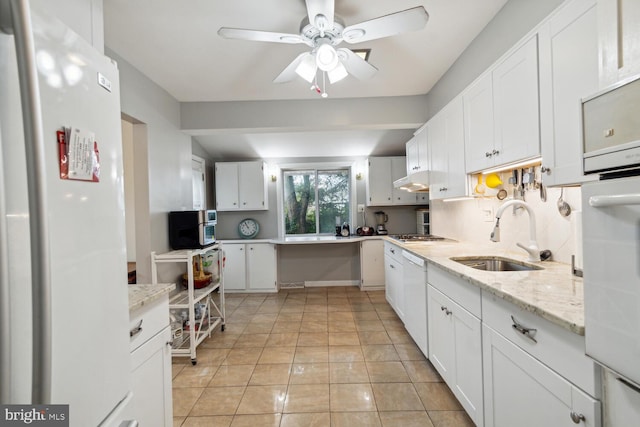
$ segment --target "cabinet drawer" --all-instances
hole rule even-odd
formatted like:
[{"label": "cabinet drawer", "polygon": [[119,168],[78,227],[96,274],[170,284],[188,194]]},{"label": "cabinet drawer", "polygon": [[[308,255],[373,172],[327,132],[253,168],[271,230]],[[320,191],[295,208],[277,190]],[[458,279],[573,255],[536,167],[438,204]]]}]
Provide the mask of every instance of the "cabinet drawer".
[{"label": "cabinet drawer", "polygon": [[392,244],[388,242],[384,242],[384,253],[390,257],[394,260],[400,263],[402,263],[402,248],[396,245]]},{"label": "cabinet drawer", "polygon": [[428,271],[428,283],[444,294],[475,316],[481,318],[481,299],[480,288],[470,284],[458,278],[436,266],[429,266]]},{"label": "cabinet drawer", "polygon": [[[524,310],[489,293],[482,292],[482,321],[528,353],[583,390],[596,398],[600,398],[600,371],[598,366],[590,359],[585,356],[585,342],[584,337],[573,333],[534,314]],[[536,329],[529,334],[525,334],[518,330],[515,326]]]},{"label": "cabinet drawer", "polygon": [[140,325],[141,330],[130,337],[130,351],[132,352],[169,325],[169,315],[168,294],[153,301],[130,313],[130,331],[132,331]]}]

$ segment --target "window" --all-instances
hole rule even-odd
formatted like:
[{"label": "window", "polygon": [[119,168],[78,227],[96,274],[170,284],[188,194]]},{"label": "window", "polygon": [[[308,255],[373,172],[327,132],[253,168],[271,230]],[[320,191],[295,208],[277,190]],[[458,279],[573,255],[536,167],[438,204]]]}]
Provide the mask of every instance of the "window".
[{"label": "window", "polygon": [[284,211],[285,235],[316,234],[334,234],[336,225],[350,222],[350,173],[348,169],[317,170],[296,170],[284,171]]}]

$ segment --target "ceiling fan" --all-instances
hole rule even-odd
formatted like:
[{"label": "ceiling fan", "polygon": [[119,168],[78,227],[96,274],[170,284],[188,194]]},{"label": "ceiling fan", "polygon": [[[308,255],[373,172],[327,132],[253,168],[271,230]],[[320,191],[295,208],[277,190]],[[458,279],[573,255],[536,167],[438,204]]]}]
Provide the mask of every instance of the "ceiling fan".
[{"label": "ceiling fan", "polygon": [[285,83],[293,80],[297,75],[314,84],[312,88],[326,98],[326,90],[320,88],[317,82],[318,69],[320,70],[323,81],[327,76],[331,84],[351,75],[359,79],[369,79],[376,73],[377,69],[351,50],[346,48],[335,48],[343,42],[352,44],[364,42],[424,28],[429,18],[423,5],[376,18],[346,27],[340,18],[334,14],[334,0],[305,0],[308,15],[300,23],[300,34],[282,33],[222,27],[217,32],[223,38],[291,44],[305,44],[311,47],[311,51],[300,54],[274,79],[274,83]]}]

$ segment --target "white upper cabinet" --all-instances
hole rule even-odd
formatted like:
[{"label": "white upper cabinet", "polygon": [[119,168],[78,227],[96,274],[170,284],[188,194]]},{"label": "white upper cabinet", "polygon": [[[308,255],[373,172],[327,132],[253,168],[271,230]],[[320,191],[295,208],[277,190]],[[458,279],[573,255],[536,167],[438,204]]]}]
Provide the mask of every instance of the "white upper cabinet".
[{"label": "white upper cabinet", "polygon": [[541,142],[543,165],[547,171],[543,176],[544,183],[549,186],[577,184],[595,178],[583,176],[581,113],[581,99],[598,91],[598,45],[596,0],[573,0],[554,15],[540,30],[540,58]]},{"label": "white upper cabinet", "polygon": [[220,211],[251,210],[268,210],[268,192],[265,163],[261,161],[251,161],[249,162],[220,162],[215,164],[216,209]]},{"label": "white upper cabinet", "polygon": [[467,192],[467,177],[465,171],[463,104],[462,97],[457,97],[427,123],[427,128],[431,148],[430,163],[430,200],[464,196]]},{"label": "white upper cabinet", "polygon": [[416,131],[413,138],[406,143],[406,171],[408,175],[416,172],[427,171],[429,163],[429,151],[426,127],[422,127]]},{"label": "white upper cabinet", "polygon": [[600,49],[600,90],[624,79],[640,73],[640,25],[640,2],[636,0],[598,0],[597,10],[598,16],[598,29]]},{"label": "white upper cabinet", "polygon": [[494,128],[496,155],[496,164],[503,164],[537,156],[540,152],[539,119],[538,66],[538,36],[534,36],[523,45],[515,51],[502,62],[496,66],[492,73],[493,78]]},{"label": "white upper cabinet", "polygon": [[367,206],[404,205],[415,205],[417,201],[416,193],[411,193],[404,190],[395,189],[392,182],[407,175],[406,166],[406,159],[403,155],[397,157],[372,157],[368,159],[368,178],[366,184],[366,202]]},{"label": "white upper cabinet", "polygon": [[468,88],[463,94],[464,114],[465,149],[466,172],[471,173],[494,166],[500,152],[494,145],[493,87],[491,73],[487,73]]}]

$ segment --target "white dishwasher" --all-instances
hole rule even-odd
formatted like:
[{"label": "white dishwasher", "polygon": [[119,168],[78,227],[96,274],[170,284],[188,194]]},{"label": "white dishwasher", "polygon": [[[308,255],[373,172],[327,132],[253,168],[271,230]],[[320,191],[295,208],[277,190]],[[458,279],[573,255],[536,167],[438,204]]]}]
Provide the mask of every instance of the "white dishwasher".
[{"label": "white dishwasher", "polygon": [[427,321],[427,301],[426,297],[427,279],[427,268],[425,260],[407,251],[403,250],[403,265],[404,303],[404,321],[406,329],[425,356],[428,356]]}]

